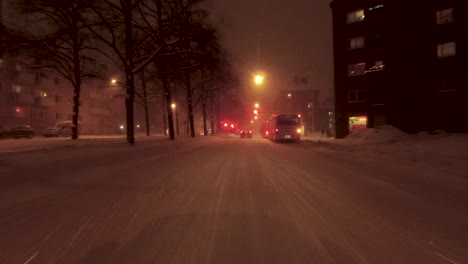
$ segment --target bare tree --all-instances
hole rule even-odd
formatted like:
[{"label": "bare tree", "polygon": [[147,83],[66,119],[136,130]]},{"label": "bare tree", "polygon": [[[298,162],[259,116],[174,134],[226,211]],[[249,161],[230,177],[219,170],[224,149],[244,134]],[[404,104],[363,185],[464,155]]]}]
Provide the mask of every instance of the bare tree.
[{"label": "bare tree", "polygon": [[[161,12],[161,0],[152,1],[136,0],[122,0],[118,1],[108,0],[96,0],[97,4],[92,7],[93,12],[93,16],[88,18],[85,23],[90,31],[99,39],[112,50],[118,60],[125,75],[126,101],[125,99],[127,127],[127,142],[134,145],[134,112],[135,90],[135,75],[140,72],[158,56],[166,45],[167,41],[153,42],[153,46],[148,46],[146,41],[151,37],[151,33],[143,29],[149,24],[159,26],[158,21],[152,13],[157,12]],[[150,9],[148,3],[154,3],[154,7]],[[140,11],[145,9],[145,13]],[[136,53],[137,50],[142,52]]]},{"label": "bare tree", "polygon": [[[23,37],[23,49],[28,51],[28,55],[32,56],[40,63],[33,66],[39,68],[51,68],[57,72],[72,84],[74,91],[73,101],[72,132],[72,139],[78,139],[78,125],[81,87],[84,78],[96,75],[96,71],[91,67],[86,67],[91,64],[95,64],[95,60],[91,56],[95,50],[95,47],[91,46],[92,40],[90,33],[82,23],[82,17],[89,13],[92,0],[66,0],[62,1],[44,0],[31,1],[25,0],[17,0],[16,5],[17,9],[22,17],[30,23],[34,23],[35,27],[26,27],[31,29],[27,32],[26,29],[18,30]],[[39,26],[42,30],[37,30]],[[33,20],[29,20],[32,16]]]}]

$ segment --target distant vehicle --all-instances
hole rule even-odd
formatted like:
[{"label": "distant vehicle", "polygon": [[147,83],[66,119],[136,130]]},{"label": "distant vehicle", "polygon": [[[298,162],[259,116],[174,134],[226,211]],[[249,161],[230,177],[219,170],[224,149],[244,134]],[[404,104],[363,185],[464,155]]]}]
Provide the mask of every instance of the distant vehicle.
[{"label": "distant vehicle", "polygon": [[268,121],[264,122],[261,125],[260,134],[261,132],[262,137],[267,138],[268,138]]},{"label": "distant vehicle", "polygon": [[[46,137],[54,137],[67,136],[71,136],[72,134],[73,121],[63,121],[58,123],[55,127],[48,128],[43,132],[43,136]],[[78,129],[80,129],[80,123],[78,123]]]},{"label": "distant vehicle", "polygon": [[249,138],[251,139],[253,134],[252,131],[253,130],[241,130],[240,133],[240,138]]},{"label": "distant vehicle", "polygon": [[273,141],[299,141],[301,137],[300,136],[302,131],[301,128],[301,120],[300,115],[294,114],[275,114],[267,123],[267,128],[265,132],[266,137]]},{"label": "distant vehicle", "polygon": [[27,125],[19,125],[21,126],[16,126],[8,129],[2,130],[0,130],[0,137],[3,138],[16,138],[14,139],[21,138],[27,138],[31,139],[34,135],[36,131],[29,126]]}]

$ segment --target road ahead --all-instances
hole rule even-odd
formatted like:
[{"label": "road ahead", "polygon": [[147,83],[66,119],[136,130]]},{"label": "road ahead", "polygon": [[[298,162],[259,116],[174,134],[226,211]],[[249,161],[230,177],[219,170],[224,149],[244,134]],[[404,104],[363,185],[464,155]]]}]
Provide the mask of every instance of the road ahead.
[{"label": "road ahead", "polygon": [[66,147],[48,150],[8,154],[0,154],[0,264],[67,263],[97,263],[101,264],[128,263],[331,263],[468,263],[468,190],[466,180],[448,172],[440,179],[442,173],[383,158],[364,159],[356,155],[348,156],[345,151],[323,151],[310,144],[276,144],[260,138],[248,139],[210,137],[172,142],[165,140],[142,142],[133,147],[121,143],[78,148]]}]

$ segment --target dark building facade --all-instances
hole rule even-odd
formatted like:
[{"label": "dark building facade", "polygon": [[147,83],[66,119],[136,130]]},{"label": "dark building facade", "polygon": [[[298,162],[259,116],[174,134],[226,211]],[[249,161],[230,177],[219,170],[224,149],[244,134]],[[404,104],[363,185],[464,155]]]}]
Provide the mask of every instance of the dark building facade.
[{"label": "dark building facade", "polygon": [[335,92],[336,138],[344,137],[357,127],[364,125],[371,127],[387,124],[393,125],[409,133],[442,129],[452,132],[468,131],[468,67],[466,63],[468,56],[468,0],[411,1],[395,0],[335,0],[330,4],[333,13]]}]

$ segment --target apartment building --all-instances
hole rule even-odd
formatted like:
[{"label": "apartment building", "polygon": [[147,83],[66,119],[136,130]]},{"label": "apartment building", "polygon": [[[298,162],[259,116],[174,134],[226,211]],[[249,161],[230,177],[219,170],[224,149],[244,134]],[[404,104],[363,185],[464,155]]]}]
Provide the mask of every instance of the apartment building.
[{"label": "apartment building", "polygon": [[466,102],[468,98],[468,68],[466,63],[468,48],[467,38],[468,30],[468,0],[429,1],[375,0],[335,0],[330,4],[333,14],[335,91],[336,138],[344,137],[354,130],[364,126],[371,127],[387,124],[393,125],[409,133],[442,129],[453,132],[468,131],[468,108]]},{"label": "apartment building", "polygon": [[[0,65],[0,124],[4,127],[20,125],[28,125],[39,131],[63,121],[71,121],[73,114],[73,101],[74,91],[70,83],[55,72],[42,68],[33,67],[34,63],[28,60],[19,58],[2,58]],[[83,82],[80,100],[80,113],[79,118],[82,128],[82,133],[103,134],[115,133],[119,131],[120,126],[125,123],[125,112],[123,92],[117,87],[111,84],[109,80],[97,79],[92,79]]]}]

